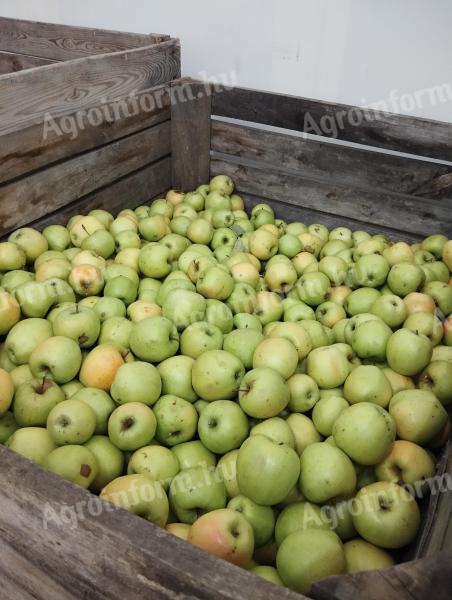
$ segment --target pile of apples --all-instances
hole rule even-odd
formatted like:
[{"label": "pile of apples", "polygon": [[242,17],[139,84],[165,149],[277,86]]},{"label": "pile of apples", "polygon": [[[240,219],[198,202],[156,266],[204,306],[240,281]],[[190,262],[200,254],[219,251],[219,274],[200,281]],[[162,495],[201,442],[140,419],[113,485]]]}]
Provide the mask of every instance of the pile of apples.
[{"label": "pile of apples", "polygon": [[66,226],[51,225],[42,232],[22,227],[0,245],[0,442],[54,473],[212,553],[273,582],[306,594],[316,580],[326,576],[388,566],[394,563],[394,551],[412,542],[420,525],[419,495],[426,494],[435,471],[435,452],[447,441],[450,430],[448,411],[452,403],[452,240],[434,234],[419,244],[392,243],[382,235],[277,219],[269,204],[257,204],[248,216],[229,176],[218,176],[189,194],[171,190],[164,198],[114,216],[103,209],[72,217]]}]

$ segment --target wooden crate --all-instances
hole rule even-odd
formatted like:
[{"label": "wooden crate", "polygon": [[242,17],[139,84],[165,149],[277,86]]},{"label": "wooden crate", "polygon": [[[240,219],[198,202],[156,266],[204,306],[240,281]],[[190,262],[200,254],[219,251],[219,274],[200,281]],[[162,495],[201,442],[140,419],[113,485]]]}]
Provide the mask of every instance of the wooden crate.
[{"label": "wooden crate", "polygon": [[[0,118],[0,236],[27,222],[40,218],[81,199],[88,205],[124,195],[124,190],[135,189],[138,196],[151,180],[155,186],[153,193],[158,194],[170,185],[169,166],[169,104],[168,95],[164,93],[155,109],[118,119],[110,119],[116,115],[99,112],[113,106],[115,100],[129,103],[129,112],[133,113],[132,97],[138,102],[151,90],[180,76],[180,45],[178,40],[165,35],[152,34],[146,35],[61,26],[0,18]],[[102,120],[97,127],[89,126],[89,120],[99,119],[100,113]],[[67,125],[75,122],[77,126],[76,136]]]},{"label": "wooden crate", "polygon": [[[40,228],[51,222],[64,222],[70,216],[100,205],[113,211],[147,202],[170,186],[189,190],[221,171],[232,175],[250,207],[260,200],[273,204],[279,217],[378,231],[397,239],[416,240],[427,234],[440,231],[452,238],[452,165],[444,163],[452,160],[452,125],[391,114],[353,127],[349,123],[339,131],[339,138],[360,146],[341,146],[326,139],[302,138],[308,112],[315,120],[354,108],[245,89],[216,91],[188,79],[164,87],[165,108],[150,118],[158,120],[142,128],[139,117],[128,134],[93,151],[89,131],[73,158],[39,166],[32,175],[19,177],[0,186],[1,223],[20,198],[29,202],[19,222],[32,222]],[[139,518],[104,503],[93,504],[93,495],[45,471],[0,446],[0,531],[3,539],[0,550],[1,598],[62,600],[80,598],[136,599],[145,597],[163,599],[189,598],[203,600],[294,599],[304,597],[285,589],[278,588],[240,569],[211,557]],[[424,505],[423,529],[402,558],[409,561],[388,569],[327,578],[315,584],[309,598],[320,600],[401,600],[450,599],[452,595],[452,489],[431,496]],[[452,453],[450,441],[440,454],[437,473],[452,476]],[[118,175],[124,160],[129,160],[132,151],[132,174]],[[115,152],[115,147],[134,139],[124,152]],[[51,214],[43,217],[41,208],[44,201]],[[58,150],[42,148],[54,158]],[[27,158],[40,161],[40,152]],[[71,506],[78,518],[69,518]],[[149,144],[146,131],[155,136]],[[21,167],[13,155],[11,164]],[[398,153],[392,155],[382,152],[387,149]],[[142,144],[134,152],[136,139]],[[408,158],[400,152],[417,156]],[[433,156],[434,162],[422,160]]]}]

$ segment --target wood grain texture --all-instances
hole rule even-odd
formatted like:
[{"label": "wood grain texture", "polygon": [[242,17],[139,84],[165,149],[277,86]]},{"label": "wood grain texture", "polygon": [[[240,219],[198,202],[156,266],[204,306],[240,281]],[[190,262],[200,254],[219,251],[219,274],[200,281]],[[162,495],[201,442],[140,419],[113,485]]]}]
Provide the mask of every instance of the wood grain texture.
[{"label": "wood grain texture", "polygon": [[[25,223],[32,221],[68,204],[164,156],[171,153],[170,122],[166,122],[156,126],[76,157],[10,183],[0,186],[0,234],[2,235]],[[16,209],[23,206],[22,210]]]},{"label": "wood grain texture", "polygon": [[177,189],[189,191],[206,182],[209,176],[210,150],[210,128],[211,122],[210,118],[211,104],[210,87],[200,83],[183,80],[171,86],[172,102],[171,116],[172,130],[172,151],[173,163],[172,186]]},{"label": "wood grain texture", "polygon": [[375,152],[368,150],[309,139],[304,139],[298,136],[263,130],[213,119],[212,126],[212,150],[222,153],[260,161],[292,170],[309,177],[319,177],[339,182],[351,187],[384,190],[421,196],[452,198],[452,166],[445,165]]},{"label": "wood grain texture", "polygon": [[178,40],[171,40],[156,45],[110,54],[99,55],[0,76],[0,136],[33,125],[43,123],[45,114],[49,113],[54,119],[106,102],[171,81],[180,75],[180,46]]},{"label": "wood grain texture", "polygon": [[5,18],[0,17],[0,50],[15,52],[62,61],[84,57],[90,55],[122,51],[152,44],[167,40],[170,36],[159,34],[141,34],[71,26]]},{"label": "wood grain texture", "polygon": [[[139,110],[136,112],[128,97],[117,99],[117,103],[109,104],[109,113],[113,116],[113,120],[102,119],[99,126],[90,125],[88,114],[81,121],[82,127],[75,126],[77,122],[77,113],[64,116],[62,121],[55,121],[56,127],[48,125],[47,129],[42,123],[0,136],[0,184],[41,167],[48,166],[57,161],[105,144],[145,128],[152,126],[170,118],[169,96],[164,85],[135,94]],[[155,98],[155,108],[149,111],[141,108],[143,100]],[[96,104],[89,109],[105,108]],[[72,129],[73,124],[75,135]]]},{"label": "wood grain texture", "polygon": [[[0,530],[3,545],[9,549],[8,554],[20,554],[22,561],[17,565],[27,573],[17,585],[18,574],[17,567],[11,572],[10,560],[0,552],[0,571],[2,575],[2,592],[8,588],[15,593],[7,598],[28,598],[17,590],[18,585],[26,589],[33,585],[34,600],[71,600],[75,597],[87,600],[140,600],[144,598],[176,600],[249,600],[253,598],[265,598],[269,600],[300,600],[305,597],[268,583],[245,571],[209,555],[138,517],[103,503],[100,511],[91,511],[86,507],[91,494],[43,470],[0,445],[0,459],[2,466],[0,473]],[[75,521],[59,519],[62,507],[77,507],[81,518]],[[56,511],[57,519],[45,521],[44,509]]]},{"label": "wood grain texture", "polygon": [[213,153],[211,171],[215,173],[224,173],[232,177],[235,182],[238,191],[273,200],[281,200],[289,204],[360,222],[363,230],[370,224],[424,237],[432,233],[443,233],[448,236],[452,235],[452,210],[440,200],[421,200],[407,195],[373,192],[364,190],[358,191],[343,185],[325,182],[271,170],[267,167],[251,161],[247,163],[241,158],[237,162],[228,157]]},{"label": "wood grain texture", "polygon": [[287,95],[242,88],[234,88],[213,95],[212,113],[216,115],[269,125],[297,131],[330,137],[366,145],[448,161],[452,161],[452,123],[448,123],[389,113],[373,111],[352,106]]},{"label": "wood grain texture", "polygon": [[55,61],[21,54],[0,51],[0,75],[12,73],[23,70],[42,66],[55,63]]},{"label": "wood grain texture", "polygon": [[62,208],[43,217],[29,224],[38,230],[42,230],[49,225],[56,224],[65,225],[72,215],[85,214],[96,208],[102,208],[111,212],[115,215],[125,208],[134,208],[142,204],[148,203],[153,199],[165,193],[171,186],[171,157],[166,157],[118,180],[90,194],[67,205]]}]

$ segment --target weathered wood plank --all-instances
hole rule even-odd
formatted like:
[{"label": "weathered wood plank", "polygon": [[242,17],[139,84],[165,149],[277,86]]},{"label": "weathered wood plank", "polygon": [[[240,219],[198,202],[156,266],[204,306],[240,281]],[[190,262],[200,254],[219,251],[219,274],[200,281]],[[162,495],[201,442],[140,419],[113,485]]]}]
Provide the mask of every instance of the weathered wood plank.
[{"label": "weathered wood plank", "polygon": [[171,114],[172,132],[172,149],[173,165],[172,184],[175,189],[191,190],[208,180],[210,157],[210,127],[211,123],[210,116],[211,104],[210,87],[203,84],[187,81],[181,81],[171,86],[172,104]]},{"label": "weathered wood plank", "polygon": [[244,88],[234,88],[214,94],[212,111],[215,115],[280,127],[297,131],[330,137],[366,145],[448,161],[452,161],[452,123],[448,123],[377,111],[341,104]]},{"label": "weathered wood plank", "polygon": [[317,140],[240,125],[217,120],[212,121],[212,150],[223,153],[266,162],[274,166],[297,171],[304,176],[328,178],[351,187],[377,189],[422,196],[452,198],[452,166],[445,165],[393,155],[384,154],[360,148],[321,142]]},{"label": "weathered wood plank", "polygon": [[155,34],[141,34],[71,26],[38,22],[0,17],[0,49],[12,52],[16,52],[61,61],[74,59],[96,54],[101,54],[126,50],[161,42],[169,39],[169,35]]},{"label": "weathered wood plank", "polygon": [[[63,116],[62,121],[49,122],[45,125],[41,123],[0,136],[0,184],[57,161],[105,144],[140,130],[170,119],[169,95],[166,91],[166,86],[159,86],[136,94],[133,105],[129,97],[121,98],[109,105],[107,117],[102,119],[99,125],[90,125],[89,110],[105,109],[104,105],[96,104],[85,112],[85,116],[80,120],[82,127],[77,126],[77,113]],[[138,105],[138,112],[134,109]]]},{"label": "weathered wood plank", "polygon": [[86,195],[166,155],[171,152],[170,121],[156,126],[76,157],[0,187],[0,235],[25,223],[41,217]]},{"label": "weathered wood plank", "polygon": [[45,59],[37,57],[29,56],[23,54],[0,51],[0,75],[17,72],[23,70],[55,63],[55,61],[49,59]]},{"label": "weathered wood plank", "polygon": [[[102,503],[90,510],[87,504],[92,495],[37,467],[0,445],[0,505],[0,529],[2,540],[22,556],[25,569],[29,565],[29,580],[34,579],[34,600],[49,600],[49,595],[33,568],[38,568],[65,590],[62,600],[71,599],[71,593],[78,598],[114,600],[162,599],[221,600],[246,600],[265,597],[269,600],[300,600],[304,597],[266,582],[245,571],[213,557],[141,519],[122,510],[111,510],[113,506]],[[66,512],[78,510],[81,515],[76,522],[60,519],[64,506]],[[0,551],[0,570],[6,570],[3,556]],[[56,518],[50,519],[50,510],[54,511]],[[22,598],[17,592],[11,598]]]},{"label": "weathered wood plank", "polygon": [[267,166],[259,166],[251,161],[245,163],[243,158],[237,163],[230,157],[226,157],[213,153],[211,169],[215,172],[224,172],[235,180],[237,191],[275,200],[281,200],[290,204],[361,222],[364,230],[368,224],[376,225],[421,236],[436,233],[452,234],[452,212],[448,206],[437,200],[421,200],[407,195],[372,192],[364,190],[358,191],[339,184],[325,182],[270,170]]},{"label": "weathered wood plank", "polygon": [[[274,200],[261,196],[255,196],[247,193],[239,192],[244,199],[247,210],[251,210],[252,207],[262,202],[269,204],[274,210],[277,218],[281,218],[287,222],[300,221],[307,224],[313,224],[320,223],[326,226],[330,230],[337,227],[346,226],[353,230],[365,230],[372,234],[383,234],[389,239],[394,241],[417,242],[421,240],[423,236],[404,232],[379,225],[365,224],[359,221],[346,217],[334,215],[305,207],[301,205],[287,203],[281,200]],[[211,173],[211,176],[222,173],[214,168]]]},{"label": "weathered wood plank", "polygon": [[171,158],[167,157],[160,160],[118,180],[107,186],[69,204],[29,224],[40,230],[52,224],[60,224],[65,225],[72,215],[85,214],[96,208],[103,208],[115,214],[125,208],[134,208],[139,205],[149,203],[152,199],[165,193],[171,186]]},{"label": "weathered wood plank", "polygon": [[178,40],[170,40],[157,45],[110,54],[98,55],[67,62],[0,76],[0,135],[43,122],[46,113],[50,114],[54,119],[100,104],[168,82],[180,75],[180,46]]}]

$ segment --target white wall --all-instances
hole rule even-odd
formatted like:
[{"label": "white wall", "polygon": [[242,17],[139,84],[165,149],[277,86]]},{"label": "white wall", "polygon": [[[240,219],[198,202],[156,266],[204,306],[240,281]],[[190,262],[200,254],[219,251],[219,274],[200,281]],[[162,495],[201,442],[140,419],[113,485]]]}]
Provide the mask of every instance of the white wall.
[{"label": "white wall", "polygon": [[[212,75],[235,73],[239,85],[358,105],[385,101],[389,110],[452,122],[452,2],[448,0],[213,0],[60,0],[0,0],[0,15],[28,19],[142,32],[170,33],[181,38],[183,50],[183,70],[185,75],[199,76],[203,72]],[[418,91],[442,85],[441,90],[414,94]],[[402,106],[396,99],[405,94]]]}]

